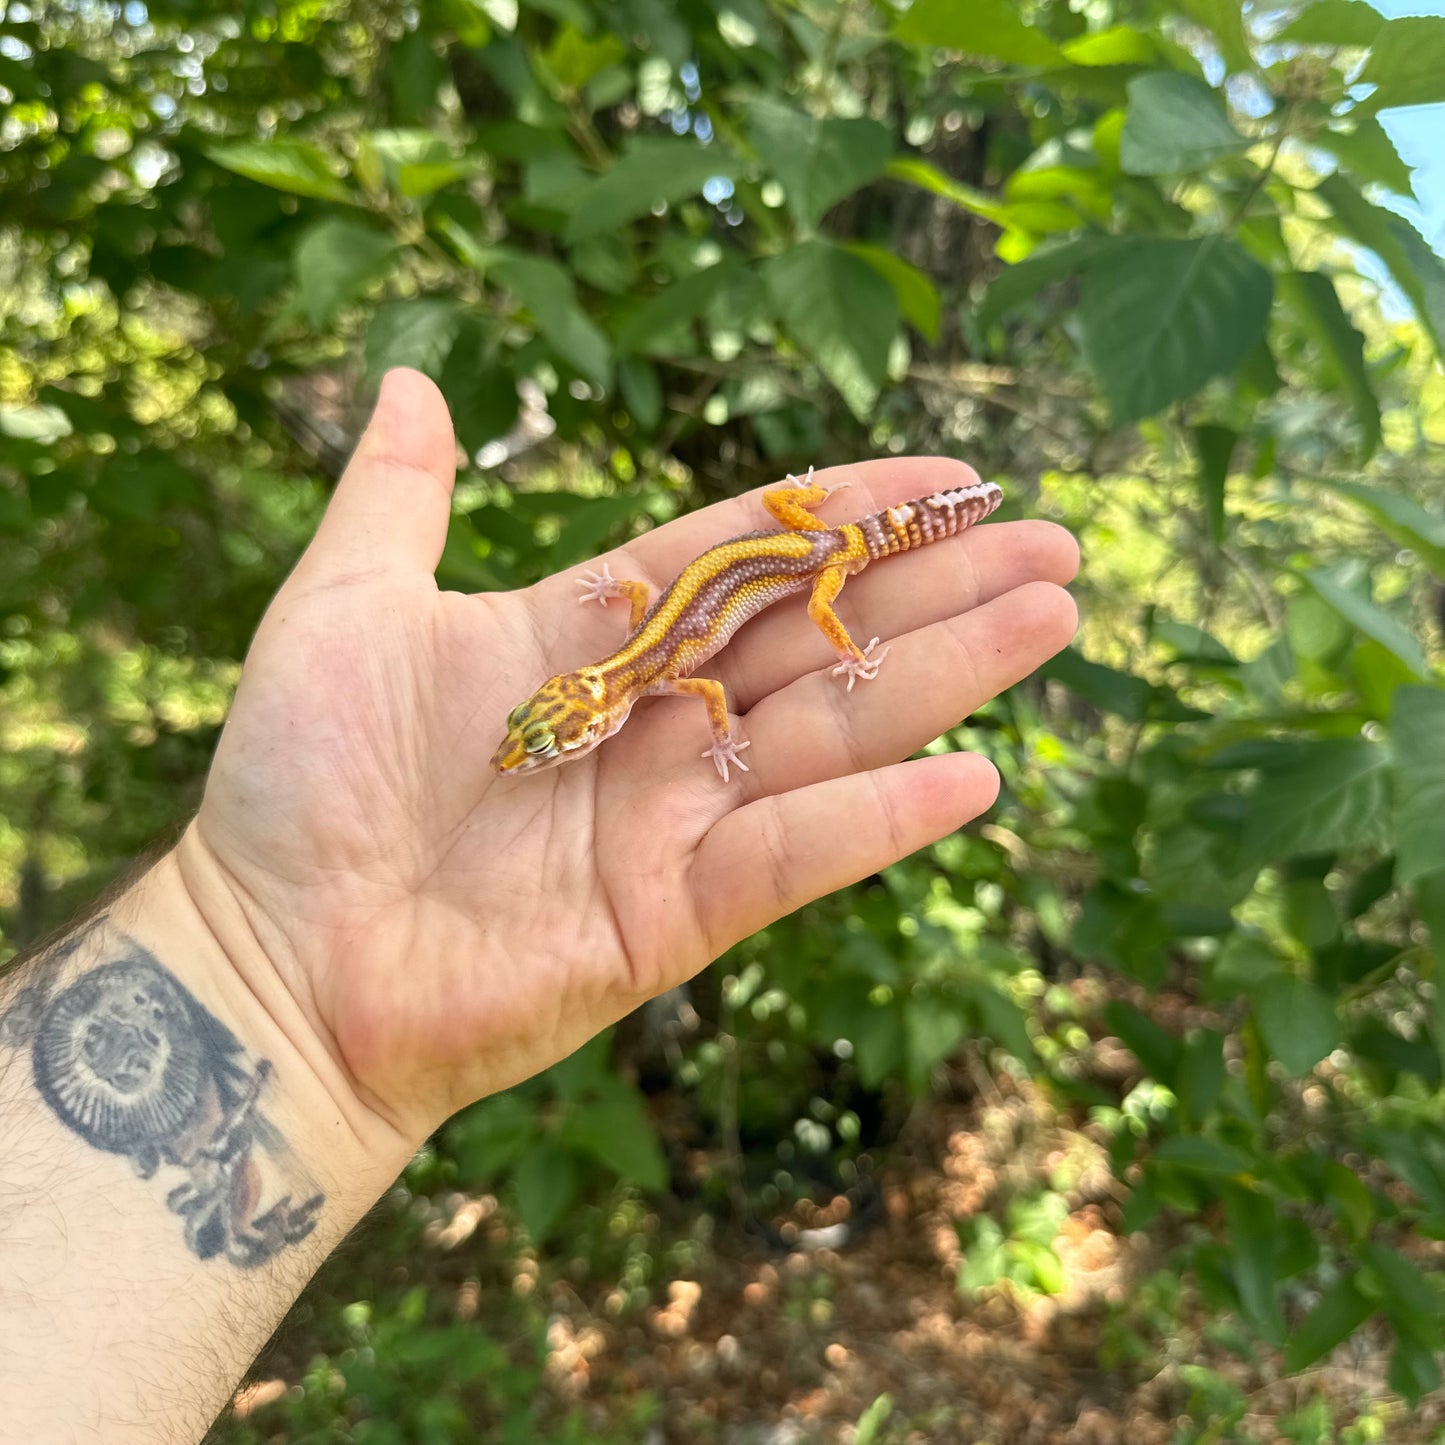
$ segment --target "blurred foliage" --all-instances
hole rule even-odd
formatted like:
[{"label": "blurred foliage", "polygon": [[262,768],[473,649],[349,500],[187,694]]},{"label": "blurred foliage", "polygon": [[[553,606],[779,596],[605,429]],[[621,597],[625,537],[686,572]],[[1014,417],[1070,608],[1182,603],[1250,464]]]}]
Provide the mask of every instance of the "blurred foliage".
[{"label": "blurred foliage", "polygon": [[[615,1179],[762,1222],[799,1195],[847,1189],[866,1207],[876,1162],[950,1059],[1028,1073],[1107,1147],[1128,1196],[1123,1225],[1175,1241],[1205,1303],[1301,1371],[1374,1320],[1394,1333],[1390,1385],[1409,1400],[1437,1387],[1445,1312],[1432,1242],[1445,1238],[1445,695],[1440,672],[1445,583],[1444,265],[1406,219],[1411,180],[1377,112],[1445,98],[1445,18],[1384,19],[1358,0],[1267,7],[1235,0],[916,0],[907,9],[857,0],[428,0],[406,9],[354,0],[251,0],[227,14],[179,0],[107,8],[10,1],[0,24],[0,770],[0,904],[10,945],[32,942],[193,806],[250,631],[313,526],[385,366],[419,366],[447,393],[467,458],[440,581],[466,590],[518,586],[685,509],[809,465],[917,450],[964,456],[1008,487],[1008,515],[1056,516],[1085,544],[1082,641],[939,745],[977,747],[1000,766],[1005,794],[987,822],[777,926],[548,1075],[455,1119],[411,1169],[408,1189],[503,1188],[539,1242],[577,1228],[578,1207]],[[345,1316],[350,1365],[317,1364],[296,1423],[307,1439],[453,1440],[466,1410],[431,1373],[456,1347],[498,1395],[496,1438],[533,1438],[528,1383],[409,1294]],[[964,1289],[1055,1287],[1051,1195],[965,1221]],[[1243,1405],[1201,1365],[1188,1380],[1201,1439],[1226,1439]],[[365,1362],[383,1348],[405,1366],[383,1389]],[[1281,1426],[1290,1439],[1326,1438],[1307,1409]],[[876,1434],[893,1406],[880,1399],[857,1429]]]}]

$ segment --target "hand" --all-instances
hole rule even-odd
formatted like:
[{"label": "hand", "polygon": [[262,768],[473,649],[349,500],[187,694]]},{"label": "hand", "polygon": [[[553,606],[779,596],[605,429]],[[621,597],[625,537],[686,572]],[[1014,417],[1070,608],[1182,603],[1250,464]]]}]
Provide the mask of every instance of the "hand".
[{"label": "hand", "polygon": [[[374,415],[314,540],[258,630],[197,818],[176,853],[189,888],[209,916],[239,905],[267,963],[247,984],[299,1011],[363,1106],[414,1146],[454,1109],[543,1069],[646,999],[688,978],[731,944],[805,902],[865,876],[957,828],[993,803],[998,777],[986,759],[959,753],[899,763],[1069,642],[1076,614],[1065,591],[1078,557],[1070,535],[1044,521],[995,524],[866,570],[842,595],[842,613],[857,633],[893,642],[880,678],[851,694],[830,674],[835,660],[798,600],[764,612],[704,671],[724,682],[752,767],[725,786],[700,754],[709,738],[700,705],[688,699],[644,699],[621,732],[589,757],[530,777],[498,779],[488,767],[510,709],[551,673],[603,657],[622,642],[627,606],[578,607],[577,569],[508,595],[440,592],[433,577],[447,531],[456,447],[442,397],[419,373],[388,375]],[[606,557],[615,575],[660,587],[709,544],[765,523],[757,495],[750,493],[662,526]],[[957,461],[898,458],[834,469],[817,480],[852,488],[823,509],[835,521],[974,479]]]}]

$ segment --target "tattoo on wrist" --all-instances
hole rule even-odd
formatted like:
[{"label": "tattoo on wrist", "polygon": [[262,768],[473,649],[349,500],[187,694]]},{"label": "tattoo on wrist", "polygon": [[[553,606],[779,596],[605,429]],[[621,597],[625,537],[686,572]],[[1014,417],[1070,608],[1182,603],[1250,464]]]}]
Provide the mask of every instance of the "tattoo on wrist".
[{"label": "tattoo on wrist", "polygon": [[[29,1050],[35,1087],[57,1119],[96,1149],[127,1157],[142,1181],[179,1170],[182,1176],[166,1193],[166,1204],[184,1223],[185,1243],[201,1259],[222,1257],[244,1268],[260,1265],[310,1234],[325,1198],[302,1177],[284,1140],[259,1107],[273,1070],[269,1060],[256,1058],[155,956],[128,936],[114,933],[103,916],[32,965],[40,974],[20,989],[0,1018],[0,1047]],[[61,983],[65,966],[103,933],[114,939],[98,964]]]}]

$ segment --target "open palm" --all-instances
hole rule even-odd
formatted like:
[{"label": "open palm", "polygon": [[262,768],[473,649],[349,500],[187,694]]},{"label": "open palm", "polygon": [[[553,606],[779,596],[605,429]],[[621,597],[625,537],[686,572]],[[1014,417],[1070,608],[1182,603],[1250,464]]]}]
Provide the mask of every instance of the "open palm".
[{"label": "open palm", "polygon": [[[829,674],[834,657],[798,603],[763,613],[705,670],[724,682],[753,768],[726,785],[700,756],[709,739],[701,707],[687,699],[645,700],[621,733],[589,757],[529,777],[498,779],[487,765],[509,710],[549,674],[606,656],[626,632],[627,606],[578,607],[574,571],[515,593],[472,596],[439,591],[432,576],[446,535],[455,446],[444,402],[425,377],[404,371],[389,375],[374,418],[309,550],[271,607],[254,642],[197,819],[180,847],[189,867],[225,881],[285,987],[366,1105],[416,1141],[456,1107],[543,1069],[642,1001],[688,978],[727,946],[806,901],[868,874],[957,827],[992,803],[997,780],[990,763],[968,754],[901,760],[1066,644],[1075,622],[1065,584],[1077,563],[1072,538],[1046,522],[995,524],[866,571],[841,598],[858,634],[894,641],[879,680],[849,693]],[[607,557],[613,573],[661,589],[690,558],[724,537],[766,525],[756,494],[721,503],[649,533]],[[822,512],[834,522],[971,479],[958,462],[917,459],[869,462],[818,475],[824,486],[853,485]]]}]

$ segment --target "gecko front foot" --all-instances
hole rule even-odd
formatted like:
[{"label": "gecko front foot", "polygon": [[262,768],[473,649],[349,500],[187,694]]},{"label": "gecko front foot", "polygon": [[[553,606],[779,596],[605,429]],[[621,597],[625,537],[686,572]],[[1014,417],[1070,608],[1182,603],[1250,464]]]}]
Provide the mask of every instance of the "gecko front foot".
[{"label": "gecko front foot", "polygon": [[846,675],[848,678],[848,691],[851,692],[856,681],[861,680],[868,681],[875,679],[882,661],[891,649],[886,646],[875,655],[871,655],[880,641],[876,636],[864,649],[861,657],[848,657],[833,668],[833,676]]},{"label": "gecko front foot", "polygon": [[750,741],[735,743],[730,737],[715,741],[713,747],[700,756],[713,760],[724,783],[729,782],[729,765],[734,763],[741,772],[751,771],[738,755],[744,749],[751,745]]},{"label": "gecko front foot", "polygon": [[600,571],[589,571],[575,581],[584,589],[578,601],[583,604],[593,600],[605,606],[609,600],[625,595],[625,590],[620,582],[612,577],[608,564],[604,563]]}]

